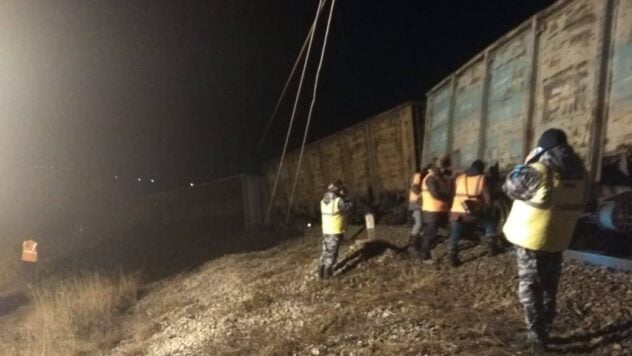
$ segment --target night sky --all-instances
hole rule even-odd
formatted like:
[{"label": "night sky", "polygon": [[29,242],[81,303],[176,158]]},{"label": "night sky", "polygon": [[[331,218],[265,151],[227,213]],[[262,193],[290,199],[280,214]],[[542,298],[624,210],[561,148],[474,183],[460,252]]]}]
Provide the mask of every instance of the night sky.
[{"label": "night sky", "polygon": [[[0,116],[2,170],[26,174],[32,170],[53,169],[107,185],[115,175],[127,183],[139,177],[157,179],[163,189],[242,172],[256,173],[261,159],[279,154],[289,117],[290,101],[286,101],[262,150],[256,146],[315,13],[317,0],[133,1],[7,1],[0,2]],[[551,0],[420,1],[338,0],[310,138],[314,140],[409,99],[422,100],[427,90],[494,40],[549,4]],[[299,114],[293,144],[299,142],[306,116],[305,104]]]}]

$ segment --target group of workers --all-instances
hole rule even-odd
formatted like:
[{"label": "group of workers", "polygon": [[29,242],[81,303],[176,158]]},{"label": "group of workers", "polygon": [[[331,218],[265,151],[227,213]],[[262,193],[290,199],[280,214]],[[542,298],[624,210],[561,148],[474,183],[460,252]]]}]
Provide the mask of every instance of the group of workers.
[{"label": "group of workers", "polygon": [[448,240],[448,251],[451,265],[455,267],[461,263],[458,254],[458,243],[466,228],[478,225],[484,228],[486,242],[491,254],[495,255],[500,251],[496,231],[496,223],[489,213],[490,198],[489,185],[484,172],[485,166],[481,160],[475,160],[466,171],[452,179],[451,164],[449,157],[442,157],[429,167],[425,175],[420,172],[414,174],[411,183],[409,194],[409,208],[414,222],[408,246],[410,254],[417,257],[422,262],[426,264],[434,264],[431,254],[431,246],[437,235],[439,228],[450,222],[451,228]]},{"label": "group of workers", "polygon": [[[523,306],[527,331],[523,338],[531,346],[540,350],[546,349],[553,320],[556,314],[556,294],[561,272],[562,252],[568,248],[578,220],[583,212],[585,191],[585,170],[582,160],[568,143],[566,135],[561,129],[547,129],[539,138],[537,147],[528,154],[524,163],[516,165],[506,176],[502,186],[503,191],[513,202],[509,215],[502,229],[506,239],[513,245],[517,261],[519,282],[518,291],[519,299]],[[458,253],[458,243],[466,228],[477,226],[483,229],[485,243],[491,255],[501,253],[495,220],[490,213],[490,185],[484,173],[485,165],[481,160],[474,161],[466,171],[453,178],[449,157],[442,157],[433,162],[425,175],[420,172],[413,175],[409,195],[409,208],[414,222],[407,250],[424,264],[434,264],[430,250],[440,227],[450,223],[450,231],[447,244],[451,266],[457,266],[461,263]],[[331,277],[345,229],[344,215],[351,207],[341,182],[330,183],[321,203],[322,227],[324,236],[318,274],[321,279]]]}]

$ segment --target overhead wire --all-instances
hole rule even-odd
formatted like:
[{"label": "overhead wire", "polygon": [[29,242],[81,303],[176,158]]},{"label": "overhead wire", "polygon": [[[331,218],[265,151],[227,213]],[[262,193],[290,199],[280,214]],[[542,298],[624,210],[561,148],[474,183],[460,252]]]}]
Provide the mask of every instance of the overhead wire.
[{"label": "overhead wire", "polygon": [[264,222],[268,224],[274,200],[278,186],[279,180],[283,165],[283,162],[286,154],[295,117],[307,67],[309,60],[315,32],[320,15],[326,0],[320,0],[313,23],[312,27],[314,31],[311,31],[309,38],[309,42],[307,47],[307,51],[303,65],[302,71],[292,112],[285,140],[276,175],[265,216]]},{"label": "overhead wire", "polygon": [[324,60],[333,14],[336,0],[332,0],[331,2],[328,19],[322,46],[321,53],[315,77],[313,91],[306,124],[297,164],[289,200],[285,223],[288,224],[293,203],[295,190],[297,185],[305,147],[309,131],[312,116],[316,100],[320,74]]},{"label": "overhead wire", "polygon": [[311,36],[314,30],[313,24],[305,39],[297,57],[294,63],[290,73],[287,79],[283,89],[276,103],[272,113],[265,127],[261,138],[258,144],[258,148],[260,148],[265,140],[270,129],[273,121],[277,114],[281,104],[284,98],[298,66],[302,58]]}]

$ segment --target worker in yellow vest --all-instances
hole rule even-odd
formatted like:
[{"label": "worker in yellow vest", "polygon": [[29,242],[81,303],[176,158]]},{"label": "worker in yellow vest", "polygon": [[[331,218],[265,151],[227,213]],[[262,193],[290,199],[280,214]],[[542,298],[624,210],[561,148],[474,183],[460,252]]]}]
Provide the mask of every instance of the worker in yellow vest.
[{"label": "worker in yellow vest", "polygon": [[524,309],[527,332],[523,340],[536,350],[546,350],[550,330],[556,313],[556,295],[561,271],[562,253],[569,245],[574,232],[576,223],[583,212],[585,191],[585,170],[582,160],[568,143],[564,131],[557,129],[549,129],[544,132],[539,139],[537,148],[529,154],[524,165],[518,165],[509,173],[502,188],[514,202],[503,229],[508,241],[515,245],[518,265],[519,287],[519,297]]},{"label": "worker in yellow vest", "polygon": [[337,259],[340,243],[344,235],[345,229],[345,213],[349,211],[351,207],[351,203],[345,197],[345,190],[340,180],[328,185],[327,191],[320,203],[323,236],[322,251],[319,263],[318,276],[321,280],[333,276],[333,268]]},{"label": "worker in yellow vest", "polygon": [[451,178],[451,161],[449,157],[445,156],[440,158],[435,166],[430,169],[427,175],[423,178],[421,186],[422,208],[422,220],[425,225],[421,248],[420,259],[424,264],[435,264],[430,252],[432,243],[436,237],[439,227],[447,222],[448,213],[450,205],[452,185]]},{"label": "worker in yellow vest", "polygon": [[484,173],[485,165],[483,161],[479,160],[475,160],[467,170],[456,178],[454,188],[454,196],[451,207],[450,212],[451,229],[448,241],[448,254],[450,258],[450,262],[453,267],[459,266],[461,262],[458,256],[458,242],[466,227],[472,228],[477,224],[484,229],[485,239],[491,255],[496,255],[499,251],[496,233],[496,223],[489,213],[490,198],[489,189],[486,177]]}]

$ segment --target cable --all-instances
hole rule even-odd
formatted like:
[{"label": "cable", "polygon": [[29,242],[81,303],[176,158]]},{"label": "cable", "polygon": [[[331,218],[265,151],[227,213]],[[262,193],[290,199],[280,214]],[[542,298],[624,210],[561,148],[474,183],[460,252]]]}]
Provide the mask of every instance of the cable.
[{"label": "cable", "polygon": [[[300,80],[288,128],[283,149],[271,194],[269,204],[266,213],[264,222],[268,224],[270,214],[276,193],[281,172],[288,145],[295,116],[306,71],[309,60],[314,37],[314,31],[312,31],[310,35],[306,56],[303,66]],[[321,11],[326,0],[320,0],[316,14],[313,23],[312,28],[316,28]]]},{"label": "cable", "polygon": [[332,20],[334,7],[336,0],[332,0],[330,8],[328,20],[322,47],[321,54],[316,73],[314,84],[313,92],[304,133],[301,147],[299,153],[296,170],[290,196],[289,204],[285,223],[288,224],[293,203],[294,195],[299,176],[302,160],[310,125],[317,94],[319,79],[326,50],[328,38]]},{"label": "cable", "polygon": [[308,44],[309,40],[313,33],[314,29],[313,25],[312,25],[302,46],[296,59],[292,69],[281,93],[277,101],[271,116],[268,121],[265,128],[261,138],[258,144],[258,148],[260,149],[267,135],[273,121],[277,114],[281,104],[285,96],[286,92],[298,66]]}]

